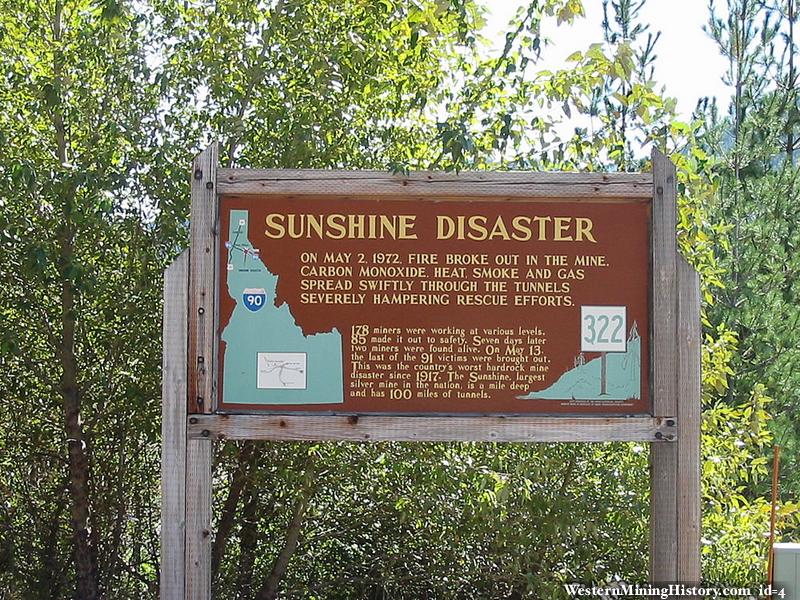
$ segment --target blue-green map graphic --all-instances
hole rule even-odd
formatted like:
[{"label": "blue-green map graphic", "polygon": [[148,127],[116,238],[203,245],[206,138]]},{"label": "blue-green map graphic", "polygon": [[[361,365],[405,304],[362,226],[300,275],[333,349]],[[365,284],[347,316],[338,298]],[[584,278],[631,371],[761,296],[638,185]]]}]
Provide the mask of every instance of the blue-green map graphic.
[{"label": "blue-green map graphic", "polygon": [[224,359],[222,399],[224,403],[265,404],[330,404],[343,403],[342,359],[342,337],[338,330],[306,336],[296,323],[288,305],[274,306],[278,277],[269,271],[248,238],[248,210],[231,210],[227,242],[227,267],[222,276],[226,278],[228,292],[236,304],[229,321],[222,333]]},{"label": "blue-green map graphic", "polygon": [[598,357],[587,362],[583,362],[583,355],[579,355],[574,368],[567,371],[551,386],[541,391],[533,391],[526,395],[517,397],[522,399],[569,400],[627,400],[640,398],[641,381],[641,343],[635,325],[628,338],[626,352],[606,352],[606,393],[601,395],[602,358]]}]

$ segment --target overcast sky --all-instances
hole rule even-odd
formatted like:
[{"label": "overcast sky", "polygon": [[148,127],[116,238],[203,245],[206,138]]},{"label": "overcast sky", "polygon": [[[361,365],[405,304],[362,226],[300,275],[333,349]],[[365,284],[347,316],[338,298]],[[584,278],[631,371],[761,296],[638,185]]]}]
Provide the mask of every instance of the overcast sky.
[{"label": "overcast sky", "polygon": [[[727,108],[730,89],[721,82],[726,68],[726,62],[715,45],[701,27],[708,21],[708,6],[706,0],[649,0],[642,9],[641,20],[649,24],[652,32],[662,31],[656,49],[655,80],[666,87],[667,95],[677,98],[680,117],[688,119],[699,98],[706,96],[717,96],[721,109]],[[555,20],[550,21],[553,26],[544,33],[553,43],[543,51],[542,69],[553,69],[566,66],[565,57],[577,50],[586,50],[591,43],[602,42],[602,0],[584,0],[586,15],[571,26],[555,27]],[[494,47],[496,52],[502,48],[507,24],[521,5],[527,5],[527,0],[483,0],[488,9],[485,34],[496,40]]]}]

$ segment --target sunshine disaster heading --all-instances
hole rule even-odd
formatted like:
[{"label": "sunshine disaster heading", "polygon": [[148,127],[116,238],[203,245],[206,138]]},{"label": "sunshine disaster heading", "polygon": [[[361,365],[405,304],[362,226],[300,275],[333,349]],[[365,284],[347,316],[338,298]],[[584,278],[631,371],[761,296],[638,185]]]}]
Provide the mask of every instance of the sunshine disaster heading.
[{"label": "sunshine disaster heading", "polygon": [[[461,240],[484,241],[500,240],[525,242],[530,241],[568,241],[597,243],[593,233],[593,221],[586,217],[519,215],[508,218],[501,216],[469,215],[436,215],[436,238],[442,240]],[[334,240],[375,239],[417,240],[418,236],[415,228],[417,215],[336,214],[271,213],[266,216],[265,237],[272,239],[329,239]]]}]

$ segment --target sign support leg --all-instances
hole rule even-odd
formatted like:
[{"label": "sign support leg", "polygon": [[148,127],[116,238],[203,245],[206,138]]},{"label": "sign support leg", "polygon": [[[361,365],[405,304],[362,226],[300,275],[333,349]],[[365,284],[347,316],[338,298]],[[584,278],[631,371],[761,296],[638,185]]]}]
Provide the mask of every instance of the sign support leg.
[{"label": "sign support leg", "polygon": [[[678,256],[676,234],[677,213],[676,198],[676,169],[667,156],[654,149],[652,157],[653,171],[652,234],[652,326],[651,347],[653,415],[657,417],[674,418],[677,414],[678,355],[677,332],[677,262]],[[658,444],[650,443],[650,578],[653,583],[673,583],[677,581],[677,526],[678,448],[676,443]]]},{"label": "sign support leg", "polygon": [[164,295],[162,414],[162,493],[160,600],[209,600],[211,596],[211,511],[213,443],[208,439],[187,439],[188,308],[189,251],[185,251],[165,272]]},{"label": "sign support leg", "polygon": [[675,443],[650,444],[651,492],[650,537],[650,582],[661,584],[678,583],[696,584],[700,582],[700,470],[699,466],[700,434],[700,312],[698,275],[678,253],[676,239],[676,169],[666,156],[656,150],[653,155],[654,194],[653,201],[653,288],[651,292],[653,308],[652,353],[653,416],[677,420],[678,439]]},{"label": "sign support leg", "polygon": [[187,317],[189,252],[185,251],[165,270],[164,287],[162,393],[161,525],[160,600],[180,600],[184,598],[185,578],[185,492],[187,429],[186,424],[187,402]]},{"label": "sign support leg", "polygon": [[699,276],[683,258],[679,256],[678,263],[678,332],[679,354],[678,407],[677,418],[680,426],[677,444],[677,576],[680,583],[699,584],[701,580],[700,555],[701,519],[700,500],[701,381],[701,337]]},{"label": "sign support leg", "polygon": [[186,458],[186,576],[186,600],[211,600],[211,556],[212,542],[211,527],[212,505],[212,477],[213,443],[206,438],[188,440]]}]

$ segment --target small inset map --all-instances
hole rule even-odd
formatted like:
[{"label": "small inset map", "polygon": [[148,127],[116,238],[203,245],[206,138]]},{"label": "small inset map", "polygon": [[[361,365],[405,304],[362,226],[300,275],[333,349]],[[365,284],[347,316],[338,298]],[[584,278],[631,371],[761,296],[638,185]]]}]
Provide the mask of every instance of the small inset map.
[{"label": "small inset map", "polygon": [[306,367],[307,357],[306,353],[289,353],[267,352],[258,354],[257,381],[257,389],[297,389],[302,390],[306,389]]}]

